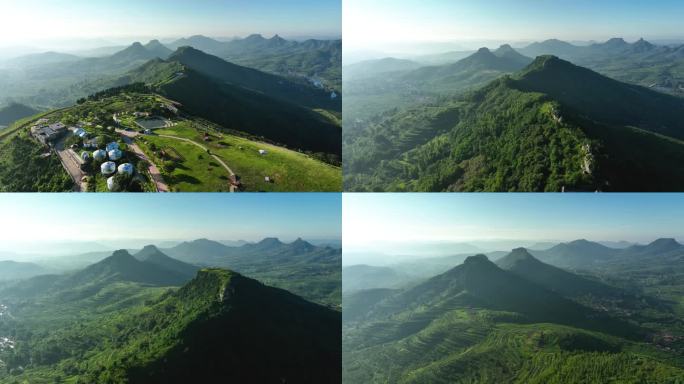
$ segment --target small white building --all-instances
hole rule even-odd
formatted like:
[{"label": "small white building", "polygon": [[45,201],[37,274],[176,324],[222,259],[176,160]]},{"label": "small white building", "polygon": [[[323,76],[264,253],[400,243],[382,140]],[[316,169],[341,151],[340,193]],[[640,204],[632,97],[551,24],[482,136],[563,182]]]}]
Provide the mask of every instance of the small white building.
[{"label": "small white building", "polygon": [[93,158],[97,161],[104,161],[107,157],[107,152],[101,149],[100,149],[93,152]]},{"label": "small white building", "polygon": [[263,156],[267,154],[268,152],[266,150],[260,149],[259,152],[259,154]]},{"label": "small white building", "polygon": [[125,163],[118,166],[118,173],[125,173],[129,175],[133,175],[134,171],[134,168],[132,164],[130,163]]},{"label": "small white building", "polygon": [[113,161],[109,161],[104,163],[101,165],[101,173],[104,175],[110,175],[116,172],[117,166],[116,168],[116,163],[112,162]]},{"label": "small white building", "polygon": [[113,142],[106,145],[106,151],[108,152],[113,150],[118,149],[120,148],[118,143],[117,142]]},{"label": "small white building", "polygon": [[115,161],[121,159],[121,158],[123,155],[121,150],[117,149],[113,149],[108,152],[109,159]]}]

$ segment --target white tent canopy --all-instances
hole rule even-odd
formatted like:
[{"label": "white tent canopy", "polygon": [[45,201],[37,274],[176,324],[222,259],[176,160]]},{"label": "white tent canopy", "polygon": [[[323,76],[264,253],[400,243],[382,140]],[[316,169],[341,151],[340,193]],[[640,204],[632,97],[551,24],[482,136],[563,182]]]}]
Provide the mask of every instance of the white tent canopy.
[{"label": "white tent canopy", "polygon": [[117,149],[113,149],[108,152],[109,158],[111,160],[117,160],[121,159],[122,155],[122,154],[121,150]]},{"label": "white tent canopy", "polygon": [[105,151],[100,149],[93,152],[93,158],[98,161],[102,161],[106,159],[107,155],[107,151],[106,153]]},{"label": "white tent canopy", "polygon": [[125,163],[118,166],[118,173],[126,173],[130,175],[133,175],[134,171],[134,168],[132,164],[130,163]]},{"label": "white tent canopy", "polygon": [[102,174],[107,175],[108,175],[112,174],[116,172],[116,164],[113,162],[109,161],[104,163],[101,166],[101,170]]},{"label": "white tent canopy", "polygon": [[118,150],[119,148],[119,144],[115,142],[113,142],[106,145],[106,149],[108,152],[114,150]]}]

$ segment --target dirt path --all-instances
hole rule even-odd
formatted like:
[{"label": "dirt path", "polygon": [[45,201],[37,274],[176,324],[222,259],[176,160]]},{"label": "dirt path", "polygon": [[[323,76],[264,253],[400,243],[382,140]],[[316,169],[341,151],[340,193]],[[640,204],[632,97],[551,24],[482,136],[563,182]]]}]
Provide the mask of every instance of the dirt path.
[{"label": "dirt path", "polygon": [[168,186],[164,181],[159,169],[145,154],[138,145],[133,142],[132,138],[136,137],[137,133],[133,132],[129,132],[117,130],[118,133],[120,133],[124,141],[133,152],[142,160],[147,161],[149,165],[148,170],[155,185],[158,192],[169,192],[170,190]]},{"label": "dirt path", "polygon": [[[231,176],[234,176],[235,174],[229,166],[221,159],[216,155],[210,153],[208,148],[192,140],[185,138],[178,137],[169,135],[157,135],[160,137],[170,138],[174,139],[188,142],[195,145],[200,148],[207,152],[218,162],[228,171]],[[235,192],[236,187],[230,184],[230,192]]]}]

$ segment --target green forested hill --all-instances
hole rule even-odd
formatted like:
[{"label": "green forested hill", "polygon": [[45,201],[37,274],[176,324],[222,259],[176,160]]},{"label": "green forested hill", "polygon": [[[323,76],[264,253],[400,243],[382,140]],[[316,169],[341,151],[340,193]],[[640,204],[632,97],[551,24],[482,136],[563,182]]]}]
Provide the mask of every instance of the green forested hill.
[{"label": "green forested hill", "polygon": [[315,246],[301,239],[286,244],[275,238],[267,238],[255,244],[248,244],[238,247],[229,247],[219,243],[203,239],[183,243],[173,248],[165,249],[164,253],[184,262],[202,266],[227,268],[260,280],[267,284],[286,289],[307,299],[315,302],[338,307],[341,302],[341,268],[342,254],[341,250],[328,247]]},{"label": "green forested hill", "polygon": [[217,379],[242,382],[293,382],[312,383],[340,381],[340,341],[341,313],[307,301],[286,291],[270,287],[231,271],[218,269],[203,269],[188,283],[176,283],[159,278],[163,273],[172,277],[172,272],[153,263],[139,261],[123,251],[71,276],[48,276],[27,280],[0,291],[0,303],[4,305],[0,322],[0,334],[17,344],[14,348],[0,347],[0,383],[157,383],[213,382]]},{"label": "green forested hill", "polygon": [[173,54],[168,61],[153,60],[122,77],[118,83],[144,82],[153,85],[160,93],[183,104],[184,110],[230,129],[264,137],[292,148],[339,155],[341,151],[341,130],[339,122],[332,120],[319,112],[323,110],[338,114],[341,107],[341,100],[331,100],[329,94],[307,85],[290,82],[283,78],[233,64],[188,47],[183,47]]},{"label": "green forested hill", "polygon": [[[667,321],[654,324],[651,309],[644,310],[639,322],[619,319],[620,311],[605,311],[599,304],[594,310],[564,295],[577,296],[577,289],[599,295],[607,293],[602,285],[589,283],[585,279],[560,270],[556,274],[564,278],[550,282],[555,294],[537,283],[548,285],[549,281],[538,280],[530,281],[525,276],[502,270],[481,255],[468,258],[465,263],[412,288],[401,290],[381,290],[361,291],[346,298],[344,311],[350,310],[351,316],[344,316],[343,335],[343,382],[350,383],[537,383],[600,383],[613,381],[617,383],[677,383],[684,379],[684,361],[679,353],[661,348],[651,333],[660,332],[669,327]],[[508,266],[529,262],[530,256],[516,250],[502,262]]]},{"label": "green forested hill", "polygon": [[18,120],[34,115],[39,112],[31,107],[16,103],[12,103],[2,107],[0,107],[0,125],[7,126]]},{"label": "green forested hill", "polygon": [[345,185],[346,190],[475,191],[641,190],[645,191],[678,190],[684,187],[684,144],[678,139],[684,130],[684,100],[638,87],[618,82],[552,57],[540,57],[515,76],[501,78],[462,98],[446,98],[438,102],[386,114],[364,128],[345,133],[344,143]]},{"label": "green forested hill", "polygon": [[[442,96],[452,97],[482,86],[504,74],[509,74],[523,68],[533,60],[520,54],[506,44],[493,51],[484,48],[454,63],[423,66],[416,64],[418,68],[382,72],[370,66],[369,71],[376,71],[375,75],[365,77],[353,75],[353,65],[351,79],[346,79],[343,92],[345,100],[345,131],[350,132],[357,128],[357,121],[365,122],[377,114],[437,100]],[[389,68],[393,68],[394,62],[389,61]],[[362,64],[362,68],[369,67],[369,64]],[[374,65],[384,65],[384,61]]]}]

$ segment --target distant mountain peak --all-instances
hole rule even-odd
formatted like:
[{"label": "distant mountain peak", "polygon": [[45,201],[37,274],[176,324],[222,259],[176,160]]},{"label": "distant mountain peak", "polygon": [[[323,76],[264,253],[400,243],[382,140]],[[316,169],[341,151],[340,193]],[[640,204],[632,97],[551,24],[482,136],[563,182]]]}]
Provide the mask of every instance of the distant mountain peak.
[{"label": "distant mountain peak", "polygon": [[606,43],[611,44],[626,44],[626,42],[623,38],[619,38],[615,37],[617,38],[612,38],[607,41]]},{"label": "distant mountain peak", "polygon": [[593,242],[591,242],[585,239],[579,239],[572,241],[567,244],[579,245],[588,244]]},{"label": "distant mountain peak", "polygon": [[650,50],[656,47],[654,45],[647,41],[642,38],[639,39],[639,40],[632,44],[632,49],[638,52],[641,52]]},{"label": "distant mountain peak", "polygon": [[681,245],[676,239],[672,238],[659,238],[647,245],[650,247],[681,247]]},{"label": "distant mountain peak", "polygon": [[503,44],[496,50],[503,51],[510,51],[514,50],[511,45],[507,44]]},{"label": "distant mountain peak", "polygon": [[533,257],[532,256],[528,251],[526,248],[523,247],[513,248],[510,254],[511,255],[519,256],[529,258]]},{"label": "distant mountain peak", "polygon": [[504,269],[510,269],[514,267],[520,263],[531,262],[539,262],[535,257],[530,254],[526,248],[519,247],[512,250],[509,254],[498,260],[497,260],[496,264],[500,267]]},{"label": "distant mountain peak", "polygon": [[132,258],[132,256],[127,250],[121,249],[123,250],[118,250],[114,251],[110,258],[123,259],[127,259]]},{"label": "distant mountain peak", "polygon": [[152,258],[156,258],[161,256],[166,257],[166,255],[161,252],[155,245],[146,245],[135,255],[136,259],[143,261],[150,260]]},{"label": "distant mountain peak", "polygon": [[490,263],[490,262],[487,256],[483,254],[478,254],[476,255],[467,257],[464,261],[464,264],[473,264]]},{"label": "distant mountain peak", "polygon": [[266,40],[265,39],[261,34],[251,34],[245,38],[245,40],[254,41]]},{"label": "distant mountain peak", "polygon": [[274,237],[268,237],[263,239],[259,242],[256,244],[265,245],[273,245],[282,244],[282,243],[278,238]]},{"label": "distant mountain peak", "polygon": [[139,42],[134,42],[131,46],[131,47],[138,48],[143,48],[143,45]]},{"label": "distant mountain peak", "polygon": [[488,47],[483,47],[478,49],[477,53],[491,53],[491,52]]},{"label": "distant mountain peak", "polygon": [[293,241],[290,245],[297,248],[308,249],[314,248],[314,246],[310,243],[304,240],[300,237],[301,238],[297,238],[294,242]]}]

